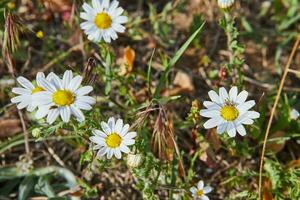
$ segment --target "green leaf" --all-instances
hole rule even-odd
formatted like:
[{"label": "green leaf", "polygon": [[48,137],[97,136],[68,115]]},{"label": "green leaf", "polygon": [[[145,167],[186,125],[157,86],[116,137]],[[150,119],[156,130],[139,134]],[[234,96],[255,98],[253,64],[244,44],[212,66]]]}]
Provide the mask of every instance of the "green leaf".
[{"label": "green leaf", "polygon": [[204,21],[201,25],[188,39],[175,54],[174,56],[169,62],[163,74],[160,78],[158,85],[155,92],[154,97],[159,97],[160,92],[165,83],[167,79],[168,75],[172,68],[176,63],[189,46],[192,42],[198,35],[202,30],[204,26],[205,22]]},{"label": "green leaf", "polygon": [[24,200],[28,199],[28,198],[33,190],[34,184],[35,186],[36,178],[35,180],[34,176],[28,176],[24,178],[19,187],[18,198],[18,200]]}]

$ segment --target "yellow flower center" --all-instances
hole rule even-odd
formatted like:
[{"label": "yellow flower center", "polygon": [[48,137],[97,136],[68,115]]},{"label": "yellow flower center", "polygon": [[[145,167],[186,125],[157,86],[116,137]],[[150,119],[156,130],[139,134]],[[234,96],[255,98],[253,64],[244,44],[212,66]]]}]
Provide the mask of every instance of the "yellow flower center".
[{"label": "yellow flower center", "polygon": [[223,118],[224,119],[227,121],[233,121],[239,116],[239,112],[235,106],[231,105],[226,105],[222,107],[220,111],[221,115]]},{"label": "yellow flower center", "polygon": [[108,137],[107,135],[106,141],[106,145],[107,143],[108,147],[112,148],[116,148],[120,146],[122,139],[119,134],[115,133],[110,134]]},{"label": "yellow flower center", "polygon": [[105,12],[101,12],[97,14],[94,20],[94,21],[96,25],[99,29],[106,29],[111,27],[112,21],[111,17],[106,13]]},{"label": "yellow flower center", "polygon": [[199,189],[200,190],[197,190],[196,194],[199,198],[200,197],[204,194],[203,190]]},{"label": "yellow flower center", "polygon": [[34,88],[31,92],[31,94],[33,94],[39,92],[44,91],[44,89],[38,86]]},{"label": "yellow flower center", "polygon": [[68,90],[56,90],[58,91],[54,92],[52,98],[55,104],[60,106],[64,106],[72,104],[74,101],[74,96],[72,92]]}]

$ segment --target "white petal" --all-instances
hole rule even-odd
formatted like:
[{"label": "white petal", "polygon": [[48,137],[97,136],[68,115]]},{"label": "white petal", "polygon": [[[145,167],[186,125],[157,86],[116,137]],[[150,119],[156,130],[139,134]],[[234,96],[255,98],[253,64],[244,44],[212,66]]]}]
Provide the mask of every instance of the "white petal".
[{"label": "white petal", "polygon": [[210,119],[204,123],[204,128],[209,129],[217,126],[222,123],[222,121],[221,117],[216,117],[211,119]]},{"label": "white petal", "polygon": [[115,150],[114,154],[117,159],[121,159],[121,153],[120,149],[115,149]]},{"label": "white petal", "polygon": [[237,97],[236,102],[237,103],[239,104],[244,103],[248,96],[248,92],[244,90],[245,91],[243,91],[240,93],[239,94]]},{"label": "white petal", "polygon": [[208,92],[208,94],[211,100],[216,103],[219,104],[221,104],[220,98],[216,92],[212,90]]},{"label": "white petal", "polygon": [[67,87],[67,89],[68,89],[74,92],[78,89],[81,84],[82,80],[82,76],[78,75],[72,79]]},{"label": "white petal", "polygon": [[101,10],[101,5],[99,0],[92,0],[92,5],[94,9],[96,9],[97,12],[100,12]]},{"label": "white petal", "polygon": [[137,133],[135,132],[128,132],[124,137],[124,139],[132,139],[136,137],[137,135]]},{"label": "white petal", "polygon": [[238,133],[242,136],[245,136],[246,135],[246,131],[243,125],[238,125],[240,126],[236,126],[238,127],[236,128]]},{"label": "white petal", "polygon": [[20,96],[13,97],[11,100],[12,103],[18,103],[24,101],[28,102],[29,104],[31,101],[31,96],[29,95],[18,95]]},{"label": "white petal", "polygon": [[255,105],[255,101],[253,100],[249,100],[251,101],[248,101],[244,103],[238,105],[237,108],[240,112],[241,113],[242,113],[250,109]]},{"label": "white petal", "polygon": [[92,21],[94,20],[95,16],[91,14],[89,14],[85,12],[80,12],[80,18],[85,20]]},{"label": "white petal", "polygon": [[70,107],[68,106],[61,106],[63,107],[59,107],[59,110],[62,121],[67,123],[68,122],[70,121],[71,111],[70,112]]},{"label": "white petal", "polygon": [[130,124],[125,124],[122,129],[120,133],[121,136],[125,136],[123,135],[127,134],[128,131],[130,126],[128,125]]},{"label": "white petal", "polygon": [[131,151],[130,150],[125,144],[121,143],[120,148],[121,151],[127,154]]},{"label": "white petal", "polygon": [[238,91],[238,90],[236,86],[235,86],[231,88],[229,92],[229,95],[230,101],[235,102],[237,97]]},{"label": "white petal", "polygon": [[110,128],[110,130],[115,130],[115,118],[114,117],[110,117],[108,121],[108,123],[107,123]]},{"label": "white petal", "polygon": [[114,131],[119,134],[121,133],[123,126],[123,120],[122,119],[118,119],[116,122],[115,128]]},{"label": "white petal", "polygon": [[235,126],[233,122],[229,122],[231,123],[228,123],[227,130],[228,135],[231,137],[235,137],[236,135],[236,130]]},{"label": "white petal", "polygon": [[220,116],[220,111],[217,110],[203,109],[204,110],[200,110],[200,115],[204,117],[211,118],[215,117]]},{"label": "white petal", "polygon": [[81,110],[76,107],[77,106],[72,105],[70,106],[71,112],[75,117],[76,117],[77,121],[81,122],[85,120],[85,117]]},{"label": "white petal", "polygon": [[18,83],[24,87],[25,88],[29,89],[30,90],[34,89],[34,85],[27,79],[21,76],[20,75],[17,79]]},{"label": "white petal", "polygon": [[118,7],[119,3],[118,1],[114,0],[111,4],[108,10],[109,13],[113,12],[117,7]]},{"label": "white petal", "polygon": [[201,180],[200,180],[197,185],[198,190],[199,189],[203,189],[204,185],[204,182]]},{"label": "white petal", "polygon": [[98,130],[93,130],[93,134],[94,134],[100,137],[105,138],[107,137],[107,134],[102,131]]},{"label": "white petal", "polygon": [[75,101],[75,106],[80,109],[83,110],[91,110],[92,108],[90,105],[84,102],[79,101]]},{"label": "white petal", "polygon": [[28,101],[23,101],[21,102],[17,105],[18,110],[19,109],[20,110],[24,108],[30,104],[30,102]]},{"label": "white petal", "polygon": [[191,187],[190,190],[191,193],[195,194],[197,192],[197,188],[195,187]]},{"label": "white petal", "polygon": [[226,131],[228,123],[226,122],[222,123],[217,127],[217,133],[220,134],[224,133]]},{"label": "white petal", "polygon": [[108,149],[107,156],[108,159],[111,159],[113,154],[113,150],[112,149]]},{"label": "white petal", "polygon": [[67,88],[67,87],[71,81],[73,77],[72,71],[70,70],[66,70],[68,71],[64,71],[66,72],[64,73],[62,82],[63,88]]},{"label": "white petal", "polygon": [[59,113],[58,109],[51,109],[48,114],[47,118],[47,122],[50,124],[52,124],[57,118],[59,114]]},{"label": "white petal", "polygon": [[19,87],[14,87],[12,90],[13,93],[18,94],[22,94],[20,95],[24,94],[29,95],[31,94],[31,90]]},{"label": "white petal", "polygon": [[88,13],[96,14],[96,12],[89,4],[85,3],[84,3],[82,7],[83,7],[84,11]]},{"label": "white petal", "polygon": [[213,188],[209,186],[205,186],[203,189],[204,194],[210,193],[213,189]]},{"label": "white petal", "polygon": [[108,149],[106,147],[103,147],[98,151],[97,156],[99,157],[103,157],[106,153],[107,155]]},{"label": "white petal", "polygon": [[110,0],[102,0],[102,7],[108,9],[109,8],[109,4]]},{"label": "white petal", "polygon": [[124,138],[123,143],[128,146],[131,145],[133,145],[135,142],[135,140],[131,139],[127,139],[125,140]]},{"label": "white petal", "polygon": [[228,93],[227,92],[225,88],[223,87],[222,86],[219,90],[219,95],[221,102],[222,103],[223,103],[227,100],[229,99]]},{"label": "white petal", "polygon": [[46,106],[43,106],[39,107],[35,115],[36,118],[39,119],[40,119],[44,117],[48,114],[50,107]]},{"label": "white petal", "polygon": [[116,22],[117,23],[122,24],[127,22],[128,20],[129,19],[125,16],[119,16],[114,19]]},{"label": "white petal", "polygon": [[77,96],[81,96],[85,95],[89,93],[93,90],[93,87],[91,86],[84,86],[75,91],[75,93]]},{"label": "white petal", "polygon": [[76,97],[76,102],[79,102],[93,105],[94,104],[96,103],[96,99],[92,97],[88,96],[80,96]]},{"label": "white petal", "polygon": [[51,84],[48,80],[44,79],[40,79],[39,83],[40,81],[40,86],[44,89],[51,92],[55,92],[56,90],[55,86]]},{"label": "white petal", "polygon": [[200,198],[200,200],[209,200],[209,199],[206,195],[202,195]]},{"label": "white petal", "polygon": [[110,14],[113,19],[121,15],[124,11],[124,9],[120,7],[119,7],[115,9],[113,13],[110,13]]},{"label": "white petal", "polygon": [[113,29],[117,32],[123,33],[124,32],[126,28],[124,26],[117,23],[113,23],[112,25]]},{"label": "white petal", "polygon": [[112,133],[113,132],[110,128],[107,123],[103,122],[101,122],[101,127],[104,132],[108,135]]},{"label": "white petal", "polygon": [[259,113],[255,111],[246,111],[248,112],[244,115],[247,117],[252,119],[256,119],[260,117],[260,113]]}]

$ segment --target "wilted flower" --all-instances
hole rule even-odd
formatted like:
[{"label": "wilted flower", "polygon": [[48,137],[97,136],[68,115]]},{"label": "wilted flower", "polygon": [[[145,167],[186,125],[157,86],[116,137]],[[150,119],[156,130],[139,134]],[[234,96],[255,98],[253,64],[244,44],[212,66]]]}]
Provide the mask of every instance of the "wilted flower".
[{"label": "wilted flower", "polygon": [[206,194],[210,193],[213,189],[213,188],[209,186],[205,186],[204,188],[204,182],[201,180],[200,180],[197,185],[198,186],[194,186],[190,188],[190,192],[191,192],[193,197],[195,198],[193,199],[202,200],[209,200],[208,196]]},{"label": "wilted flower", "polygon": [[209,91],[208,95],[212,101],[204,101],[203,105],[207,108],[200,111],[200,115],[204,117],[211,118],[203,125],[207,129],[217,127],[217,133],[227,132],[230,137],[234,137],[236,135],[236,131],[242,136],[246,135],[246,131],[243,124],[253,124],[253,119],[259,118],[260,114],[254,111],[249,111],[255,104],[255,100],[246,101],[248,95],[248,91],[242,91],[239,95],[237,87],[232,87],[228,94],[225,88],[219,88],[219,95],[214,91]]},{"label": "wilted flower", "polygon": [[128,154],[127,159],[127,165],[132,168],[134,168],[140,166],[142,164],[143,158],[142,154]]},{"label": "wilted flower", "polygon": [[118,38],[117,32],[124,32],[125,28],[122,24],[126,23],[129,19],[125,16],[120,15],[125,11],[120,7],[118,7],[119,3],[118,1],[114,0],[110,3],[110,0],[92,0],[92,6],[86,3],[84,3],[82,7],[85,11],[80,13],[80,17],[86,21],[80,24],[81,27],[88,36],[89,40],[97,42],[103,40],[108,43],[110,43],[112,38],[113,41]]},{"label": "wilted flower", "polygon": [[67,70],[64,74],[62,80],[57,75],[53,73],[49,79],[41,79],[39,83],[44,90],[34,95],[39,108],[36,114],[37,119],[47,116],[47,121],[50,125],[56,120],[59,115],[64,122],[69,122],[71,115],[75,116],[77,121],[81,122],[85,120],[85,118],[81,110],[90,110],[92,109],[91,105],[95,104],[96,100],[92,97],[86,95],[93,90],[93,86],[80,86],[82,81],[82,76],[78,75],[73,78],[73,74],[71,70]]},{"label": "wilted flower", "polygon": [[115,120],[115,118],[114,117],[110,117],[107,123],[105,122],[101,122],[101,126],[102,130],[94,130],[93,133],[94,135],[90,137],[91,141],[96,144],[94,148],[94,150],[99,150],[97,154],[98,156],[102,157],[106,155],[108,159],[111,159],[113,155],[118,159],[122,158],[121,153],[122,152],[128,154],[131,150],[127,147],[135,143],[134,137],[135,138],[137,134],[136,132],[128,132],[129,130],[129,124],[123,124],[123,120],[121,119]]}]

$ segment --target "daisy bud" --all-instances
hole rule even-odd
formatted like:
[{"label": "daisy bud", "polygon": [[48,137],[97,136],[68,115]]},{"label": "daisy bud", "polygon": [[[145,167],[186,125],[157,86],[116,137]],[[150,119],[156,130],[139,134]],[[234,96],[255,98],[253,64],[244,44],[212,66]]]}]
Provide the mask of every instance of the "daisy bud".
[{"label": "daisy bud", "polygon": [[32,136],[36,138],[39,138],[41,134],[41,130],[38,128],[34,128],[32,131]]},{"label": "daisy bud", "polygon": [[234,4],[235,0],[218,0],[218,6],[223,9],[228,9],[229,8]]},{"label": "daisy bud", "polygon": [[127,159],[127,165],[132,168],[135,168],[141,165],[143,160],[143,158],[142,154],[128,154]]}]

